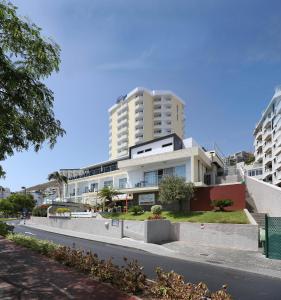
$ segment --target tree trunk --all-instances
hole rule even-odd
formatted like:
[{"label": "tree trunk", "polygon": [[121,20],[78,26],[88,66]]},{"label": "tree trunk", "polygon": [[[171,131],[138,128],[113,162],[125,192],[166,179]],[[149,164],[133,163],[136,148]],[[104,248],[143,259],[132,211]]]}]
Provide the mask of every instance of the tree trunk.
[{"label": "tree trunk", "polygon": [[183,211],[183,202],[181,198],[178,202],[179,202],[179,211]]}]

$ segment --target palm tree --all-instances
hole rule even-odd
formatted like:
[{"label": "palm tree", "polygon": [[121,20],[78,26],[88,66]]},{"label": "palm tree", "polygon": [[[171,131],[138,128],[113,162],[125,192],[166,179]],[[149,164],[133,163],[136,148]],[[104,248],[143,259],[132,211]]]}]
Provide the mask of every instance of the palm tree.
[{"label": "palm tree", "polygon": [[113,195],[114,196],[118,194],[118,192],[110,186],[108,187],[106,186],[102,188],[98,193],[98,197],[102,199],[103,199],[103,206],[104,206],[106,201],[110,203],[112,202]]},{"label": "palm tree", "polygon": [[69,179],[65,176],[56,171],[57,172],[54,172],[48,175],[48,180],[51,181],[51,180],[55,181],[58,189],[60,199],[62,198],[61,195],[62,195],[62,191],[61,189],[63,184],[67,184],[68,180]]}]

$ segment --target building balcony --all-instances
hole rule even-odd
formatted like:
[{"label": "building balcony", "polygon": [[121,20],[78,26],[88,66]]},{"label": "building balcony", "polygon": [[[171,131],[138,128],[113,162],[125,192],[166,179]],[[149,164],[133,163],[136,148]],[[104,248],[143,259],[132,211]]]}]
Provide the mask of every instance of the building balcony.
[{"label": "building balcony", "polygon": [[161,118],[162,114],[160,113],[154,113],[154,118]]},{"label": "building balcony", "polygon": [[262,130],[260,130],[256,133],[255,137],[257,140],[262,138]]},{"label": "building balcony", "polygon": [[123,115],[120,117],[118,117],[117,122],[119,124],[125,121],[126,123],[128,120],[128,115]]},{"label": "building balcony", "polygon": [[135,109],[135,114],[143,114],[143,107],[139,107]]},{"label": "building balcony", "polygon": [[137,135],[139,136],[135,136],[135,143],[139,143],[143,142],[143,135]]},{"label": "building balcony", "polygon": [[155,103],[160,103],[161,101],[161,97],[156,97],[158,98],[154,98],[153,101]]},{"label": "building balcony", "polygon": [[268,142],[264,144],[263,148],[263,152],[270,152],[272,149],[272,142]]},{"label": "building balcony", "polygon": [[158,104],[159,105],[154,105],[153,109],[155,110],[153,111],[160,111],[162,107],[162,106]]},{"label": "building balcony", "polygon": [[263,143],[261,140],[257,140],[259,141],[256,141],[254,145],[255,145],[255,148],[257,152],[261,147],[262,147]]},{"label": "building balcony", "polygon": [[280,101],[275,108],[275,112],[276,114],[281,113],[281,101]]},{"label": "building balcony", "polygon": [[160,121],[154,121],[154,127],[161,127],[162,126],[162,122]]},{"label": "building balcony", "polygon": [[124,130],[128,130],[128,122],[126,121],[127,122],[122,122],[121,125],[120,124],[117,128],[119,132],[120,131],[124,129]]},{"label": "building balcony", "polygon": [[138,106],[143,106],[143,98],[139,96],[139,97],[136,98],[135,105]]},{"label": "building balcony", "polygon": [[265,140],[271,137],[272,135],[272,130],[270,129],[268,129],[264,131],[263,134],[263,140]]},{"label": "building balcony", "polygon": [[272,162],[272,155],[270,154],[271,155],[266,155],[264,158],[264,164],[266,165],[271,162]]},{"label": "building balcony", "polygon": [[256,152],[255,154],[255,158],[257,162],[261,162],[263,159],[263,152]]},{"label": "building balcony", "polygon": [[126,149],[118,151],[118,156],[121,157],[119,156],[124,156],[128,154],[128,150]]},{"label": "building balcony", "polygon": [[270,126],[272,118],[272,114],[268,115],[264,120],[263,124],[263,128],[268,128],[266,127]]}]

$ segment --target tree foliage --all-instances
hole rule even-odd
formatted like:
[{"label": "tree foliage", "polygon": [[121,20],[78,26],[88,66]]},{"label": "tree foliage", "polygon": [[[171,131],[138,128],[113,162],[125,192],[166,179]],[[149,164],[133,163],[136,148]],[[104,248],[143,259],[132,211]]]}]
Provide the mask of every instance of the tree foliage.
[{"label": "tree foliage", "polygon": [[32,195],[27,194],[27,195],[20,193],[15,193],[17,194],[13,194],[6,198],[0,200],[0,210],[5,216],[14,215],[21,213],[25,210],[29,212],[31,212],[35,205],[35,201]]},{"label": "tree foliage", "polygon": [[[61,127],[61,122],[54,117],[53,106],[54,99],[53,92],[41,81],[47,78],[54,71],[58,71],[60,60],[59,56],[60,50],[59,46],[51,40],[42,37],[40,28],[26,19],[22,19],[17,16],[17,8],[11,4],[2,0],[0,3],[0,161],[14,154],[14,151],[22,151],[33,147],[35,151],[39,150],[44,142],[47,141],[52,149],[59,136],[63,136],[65,132]],[[0,165],[0,177],[5,174]]]},{"label": "tree foliage", "polygon": [[62,196],[62,188],[63,184],[67,184],[68,182],[68,178],[65,176],[56,171],[48,175],[48,180],[50,181],[52,180],[56,182],[56,185],[58,190],[58,194],[61,200]]},{"label": "tree foliage", "polygon": [[179,209],[182,210],[183,208],[183,203],[191,200],[194,194],[194,185],[191,183],[187,183],[184,178],[175,176],[165,176],[161,181],[159,187],[159,199],[162,204],[178,202],[179,206]]},{"label": "tree foliage", "polygon": [[98,197],[104,201],[104,202],[108,202],[108,204],[112,202],[113,197],[119,193],[114,189],[111,187],[103,187],[98,193]]}]

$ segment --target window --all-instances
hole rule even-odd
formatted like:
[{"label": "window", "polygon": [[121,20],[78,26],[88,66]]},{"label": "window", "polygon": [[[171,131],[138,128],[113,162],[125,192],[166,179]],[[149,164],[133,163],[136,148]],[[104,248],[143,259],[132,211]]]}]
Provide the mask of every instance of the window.
[{"label": "window", "polygon": [[181,166],[176,166],[175,169],[175,175],[179,177],[186,178],[186,166],[184,165],[179,165]]},{"label": "window", "polygon": [[104,187],[113,187],[113,181],[111,180],[107,181],[104,181]]},{"label": "window", "polygon": [[127,178],[120,178],[119,181],[119,188],[126,188],[127,184]]},{"label": "window", "polygon": [[148,152],[152,150],[152,148],[147,148],[149,149],[145,149],[145,152]]},{"label": "window", "polygon": [[92,183],[91,186],[91,192],[98,191],[98,183]]},{"label": "window", "polygon": [[137,154],[141,154],[145,151],[143,150],[139,151],[138,150]]},{"label": "window", "polygon": [[170,142],[172,143],[163,144],[162,146],[163,148],[166,147],[170,146],[174,143]]}]

